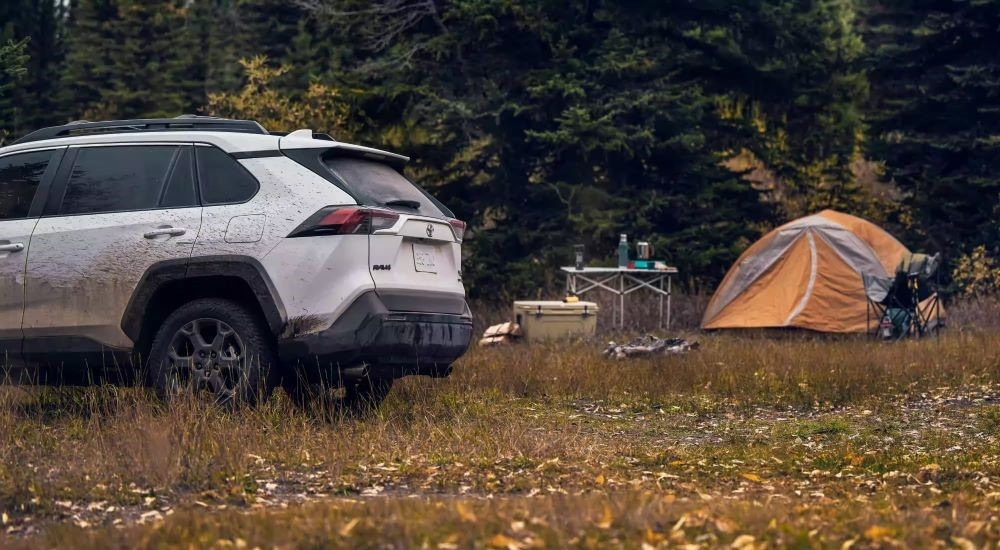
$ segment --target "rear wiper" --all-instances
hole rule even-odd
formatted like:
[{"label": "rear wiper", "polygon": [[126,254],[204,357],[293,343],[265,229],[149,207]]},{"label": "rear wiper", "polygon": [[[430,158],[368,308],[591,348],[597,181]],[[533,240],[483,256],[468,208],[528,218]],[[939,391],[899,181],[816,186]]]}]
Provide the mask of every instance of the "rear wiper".
[{"label": "rear wiper", "polygon": [[394,206],[408,208],[416,210],[420,208],[421,204],[417,201],[413,200],[401,199],[392,199],[384,203],[385,206]]}]

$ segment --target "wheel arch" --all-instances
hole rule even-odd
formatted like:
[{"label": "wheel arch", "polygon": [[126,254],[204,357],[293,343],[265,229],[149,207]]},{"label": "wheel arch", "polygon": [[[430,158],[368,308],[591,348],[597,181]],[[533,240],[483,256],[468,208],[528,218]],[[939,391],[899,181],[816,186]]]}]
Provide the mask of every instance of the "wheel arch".
[{"label": "wheel arch", "polygon": [[121,328],[140,352],[146,351],[156,329],[171,312],[181,305],[194,299],[210,297],[227,298],[246,303],[259,312],[273,335],[278,336],[285,327],[287,316],[279,296],[262,265],[252,257],[232,255],[222,255],[188,259],[168,260],[150,266],[142,276],[123,314]]}]

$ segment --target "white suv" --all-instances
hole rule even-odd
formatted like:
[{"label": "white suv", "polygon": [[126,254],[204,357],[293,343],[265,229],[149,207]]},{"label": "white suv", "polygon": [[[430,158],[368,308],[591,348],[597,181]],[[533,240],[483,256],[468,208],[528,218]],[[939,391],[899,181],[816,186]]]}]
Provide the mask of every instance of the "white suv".
[{"label": "white suv", "polygon": [[348,405],[380,401],[395,378],[412,374],[445,376],[471,343],[472,323],[462,281],[460,248],[465,224],[400,173],[407,157],[341,142],[307,130],[275,135],[253,121],[184,116],[180,118],[79,123],[39,130],[0,150],[0,344],[6,356],[6,381],[15,383],[84,384],[96,381],[147,381],[165,398],[190,388],[208,391],[221,403],[254,402],[280,384],[301,404],[329,394],[324,389],[340,387]]}]

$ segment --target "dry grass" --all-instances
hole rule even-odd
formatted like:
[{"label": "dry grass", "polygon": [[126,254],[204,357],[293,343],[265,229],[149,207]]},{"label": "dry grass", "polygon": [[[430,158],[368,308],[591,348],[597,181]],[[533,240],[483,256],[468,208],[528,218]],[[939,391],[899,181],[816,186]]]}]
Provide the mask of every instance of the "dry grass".
[{"label": "dry grass", "polygon": [[860,546],[953,544],[997,545],[1000,532],[1000,338],[989,332],[953,332],[939,339],[888,345],[869,341],[800,338],[782,341],[701,335],[703,350],[683,356],[624,362],[604,360],[599,344],[569,343],[473,350],[448,380],[410,379],[398,385],[375,417],[326,423],[294,411],[282,397],[255,411],[224,413],[195,401],[164,410],[136,389],[44,390],[3,389],[0,398],[0,510],[4,515],[0,545],[19,547],[219,547],[246,542],[251,547],[468,547],[700,545],[706,547],[749,543],[799,547]]},{"label": "dry grass", "polygon": [[[947,323],[952,331],[975,331],[1000,329],[1000,296],[964,297],[957,296],[946,300]],[[674,287],[672,299],[672,317],[671,330],[676,331],[698,331],[702,316],[712,295],[695,289],[682,289],[679,284]],[[659,329],[659,301],[656,295],[646,290],[627,295],[625,301],[626,318],[625,332],[651,331]],[[617,310],[617,298],[606,292],[593,292],[585,294],[581,299],[597,302],[601,312],[598,322],[598,334],[612,334],[620,332],[612,316]],[[512,303],[502,303],[482,302],[475,305],[476,325],[480,333],[489,325],[513,320]],[[544,294],[548,299],[559,300],[563,298],[563,290],[554,290]]]},{"label": "dry grass", "polygon": [[1000,296],[987,296],[972,299],[966,298],[950,304],[947,311],[949,325],[959,330],[993,330],[1000,329]]}]

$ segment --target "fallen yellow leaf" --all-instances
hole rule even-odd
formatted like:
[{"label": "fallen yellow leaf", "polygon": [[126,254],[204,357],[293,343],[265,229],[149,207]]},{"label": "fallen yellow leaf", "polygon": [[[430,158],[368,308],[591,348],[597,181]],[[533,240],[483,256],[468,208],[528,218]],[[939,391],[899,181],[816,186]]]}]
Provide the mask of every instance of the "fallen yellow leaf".
[{"label": "fallen yellow leaf", "polygon": [[438,550],[457,550],[459,547],[457,543],[459,539],[458,534],[452,534],[446,539],[437,545]]},{"label": "fallen yellow leaf", "polygon": [[740,475],[743,477],[743,478],[756,483],[760,483],[763,481],[761,477],[755,474],[751,473],[745,473]]},{"label": "fallen yellow leaf", "polygon": [[892,535],[892,531],[887,528],[879,526],[872,526],[865,531],[865,537],[871,540],[875,540],[888,537]]},{"label": "fallen yellow leaf", "polygon": [[487,543],[488,546],[494,548],[509,549],[516,550],[522,548],[523,546],[519,541],[500,533],[498,533],[491,538]]},{"label": "fallen yellow leaf", "polygon": [[730,547],[734,549],[740,549],[745,548],[752,545],[755,541],[755,537],[751,535],[745,534],[738,537],[731,543]]},{"label": "fallen yellow leaf", "polygon": [[734,522],[726,518],[720,518],[715,521],[715,526],[718,531],[722,533],[728,534],[732,533],[736,530],[737,526]]},{"label": "fallen yellow leaf", "polygon": [[353,530],[359,522],[361,518],[354,518],[342,527],[339,531],[339,535],[342,537],[348,537]]},{"label": "fallen yellow leaf", "polygon": [[595,479],[595,483],[599,486],[601,486],[605,484],[606,480],[603,474],[599,474]]},{"label": "fallen yellow leaf", "polygon": [[613,520],[613,515],[609,506],[605,505],[602,520],[597,523],[597,527],[601,529],[608,529],[611,527]]},{"label": "fallen yellow leaf", "polygon": [[652,531],[651,528],[647,527],[645,533],[644,539],[646,543],[653,545],[659,544],[661,542],[666,539],[666,535]]},{"label": "fallen yellow leaf", "polygon": [[460,502],[456,504],[456,510],[459,516],[463,521],[470,522],[476,522],[477,518],[475,514],[468,510],[463,503]]}]

